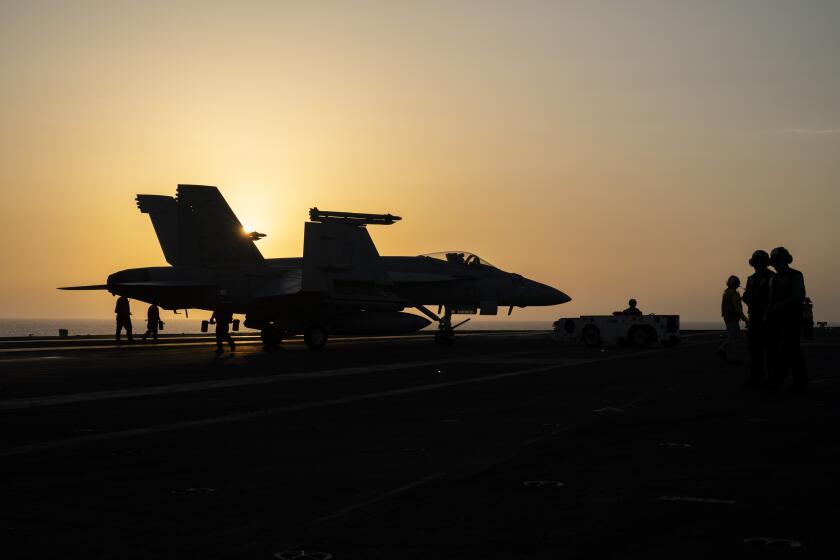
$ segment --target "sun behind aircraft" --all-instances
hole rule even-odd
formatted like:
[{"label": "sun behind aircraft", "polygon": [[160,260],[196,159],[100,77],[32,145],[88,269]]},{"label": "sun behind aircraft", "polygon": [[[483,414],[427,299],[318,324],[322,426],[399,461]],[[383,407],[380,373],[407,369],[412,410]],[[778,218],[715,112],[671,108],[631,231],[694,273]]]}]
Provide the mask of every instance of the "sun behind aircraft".
[{"label": "sun behind aircraft", "polygon": [[[402,218],[388,214],[366,214],[310,210],[310,221],[305,224],[303,257],[265,259],[254,243],[265,235],[245,231],[216,186],[178,185],[176,196],[138,195],[136,199],[140,211],[149,215],[169,267],[149,267],[123,270],[110,275],[104,285],[67,287],[59,289],[74,290],[102,289],[172,310],[196,308],[212,311],[223,302],[245,317],[245,327],[260,330],[266,347],[276,346],[285,337],[302,334],[310,349],[322,348],[330,334],[393,334],[417,331],[436,321],[439,326],[434,339],[444,346],[454,342],[454,326],[452,314],[496,314],[499,307],[517,307],[557,305],[571,300],[565,293],[515,274],[502,271],[472,253],[454,251],[418,256],[380,257],[366,228],[370,225],[391,225]],[[402,311],[408,308],[418,309],[425,317]],[[438,315],[425,307],[438,305]]]}]

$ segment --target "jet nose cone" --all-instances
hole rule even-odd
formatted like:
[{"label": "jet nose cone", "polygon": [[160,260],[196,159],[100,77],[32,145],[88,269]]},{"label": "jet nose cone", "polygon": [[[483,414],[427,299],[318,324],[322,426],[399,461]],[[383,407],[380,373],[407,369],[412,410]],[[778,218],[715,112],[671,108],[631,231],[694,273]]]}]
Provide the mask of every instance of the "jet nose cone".
[{"label": "jet nose cone", "polygon": [[553,293],[553,300],[552,305],[562,304],[571,301],[572,298],[563,292],[554,288],[550,288]]},{"label": "jet nose cone", "polygon": [[550,286],[540,284],[535,282],[531,290],[531,294],[532,303],[529,305],[535,305],[546,306],[562,304],[571,301],[571,298],[565,293]]}]

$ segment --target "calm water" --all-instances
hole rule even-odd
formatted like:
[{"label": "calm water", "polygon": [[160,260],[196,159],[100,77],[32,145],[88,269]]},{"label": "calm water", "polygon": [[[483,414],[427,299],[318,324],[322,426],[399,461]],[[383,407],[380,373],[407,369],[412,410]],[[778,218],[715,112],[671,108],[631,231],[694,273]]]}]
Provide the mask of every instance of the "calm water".
[{"label": "calm water", "polygon": [[[113,319],[0,319],[0,337],[19,336],[57,336],[60,328],[68,329],[70,335],[108,335],[114,332],[115,323]],[[491,320],[476,318],[458,328],[466,330],[546,330],[552,328],[551,321],[522,321],[498,319]],[[163,334],[199,333],[201,321],[210,317],[205,313],[195,313],[191,318],[164,316],[165,326]],[[692,322],[686,321],[681,324],[683,329],[701,329],[718,330],[723,328],[720,322]],[[134,330],[142,333],[146,328],[145,320],[134,318],[133,323]]]}]

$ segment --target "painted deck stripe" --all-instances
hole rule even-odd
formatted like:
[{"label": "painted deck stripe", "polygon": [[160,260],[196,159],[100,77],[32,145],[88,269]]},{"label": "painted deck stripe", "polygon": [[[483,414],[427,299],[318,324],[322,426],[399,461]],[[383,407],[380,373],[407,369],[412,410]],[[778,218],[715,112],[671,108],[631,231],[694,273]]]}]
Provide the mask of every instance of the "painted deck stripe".
[{"label": "painted deck stripe", "polygon": [[301,380],[317,379],[383,372],[464,362],[464,360],[430,360],[426,361],[405,362],[315,371],[218,380],[135,388],[49,396],[19,398],[0,401],[0,411],[22,410],[41,407],[107,400],[150,396],[270,384]]},{"label": "painted deck stripe", "polygon": [[[225,424],[274,416],[289,413],[316,409],[432,391],[451,387],[469,385],[546,372],[564,367],[559,364],[538,367],[459,380],[389,390],[320,401],[302,403],[247,412],[229,414],[203,419],[184,421],[98,434],[93,434],[24,445],[0,450],[0,457],[15,456],[56,449],[66,448],[128,438]],[[592,361],[610,361],[620,357],[616,356]]]},{"label": "painted deck stripe", "polygon": [[[327,407],[431,391],[451,387],[475,384],[546,372],[567,367],[561,364],[556,364],[465,379],[384,391],[333,399],[290,405],[247,412],[228,414],[209,418],[171,423],[98,434],[93,434],[18,446],[0,450],[0,457],[7,457],[78,446],[128,438],[225,424]],[[657,348],[632,354],[619,355],[590,360],[592,362],[605,362],[631,357],[639,357],[660,351]],[[638,399],[624,405],[634,405]]]},{"label": "painted deck stripe", "polygon": [[303,380],[309,380],[402,370],[420,367],[463,364],[514,365],[549,365],[553,367],[562,367],[581,364],[592,360],[572,359],[510,361],[501,355],[497,360],[490,356],[473,358],[433,360],[395,363],[308,372],[300,372],[231,379],[207,381],[113,390],[37,397],[25,397],[0,401],[0,412],[118,399],[143,397],[269,384]]},{"label": "painted deck stripe", "polygon": [[447,474],[442,472],[431,475],[396,488],[364,501],[342,508],[331,513],[316,520],[316,524],[342,517],[348,514],[372,504],[383,501],[387,499],[437,479],[444,477]]},{"label": "painted deck stripe", "polygon": [[[215,339],[207,336],[206,340],[190,342],[161,342],[157,344],[149,343],[145,344],[138,342],[131,344],[118,345],[114,343],[87,345],[61,345],[30,347],[3,347],[0,342],[0,355],[5,354],[28,352],[54,352],[92,350],[111,350],[180,348],[194,346],[203,346],[212,347],[215,343]],[[432,331],[423,334],[378,336],[342,337],[330,338],[329,344],[339,344],[351,342],[378,342],[391,340],[414,341],[431,341],[433,336]],[[543,335],[547,334],[551,331],[502,331],[498,332],[459,332],[458,337],[461,338],[482,336],[487,337],[521,337]],[[238,346],[263,345],[258,337],[248,336],[244,338],[233,337]],[[292,344],[296,345],[303,344],[303,338],[296,338],[284,339],[282,345]]]}]

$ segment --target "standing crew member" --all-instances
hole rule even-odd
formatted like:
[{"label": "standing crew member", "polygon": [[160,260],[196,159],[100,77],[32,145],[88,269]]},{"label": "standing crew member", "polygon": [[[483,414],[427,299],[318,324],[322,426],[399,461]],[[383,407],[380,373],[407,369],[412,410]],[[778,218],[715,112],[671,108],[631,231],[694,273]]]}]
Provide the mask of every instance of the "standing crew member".
[{"label": "standing crew member", "polygon": [[773,381],[773,388],[779,390],[790,370],[793,376],[793,383],[789,390],[796,392],[804,391],[807,385],[807,377],[805,364],[800,345],[800,340],[804,303],[806,295],[803,273],[789,267],[794,257],[783,247],[777,247],[770,252],[770,264],[776,269],[776,274],[771,280],[770,303],[768,314],[769,323],[775,334],[776,351]]},{"label": "standing crew member", "polygon": [[813,310],[813,304],[810,298],[806,297],[804,301],[803,314],[803,324],[802,322],[804,339],[808,341],[813,341],[813,335],[814,319]]},{"label": "standing crew member", "polygon": [[748,262],[754,269],[756,273],[749,275],[742,301],[747,304],[749,317],[747,338],[750,358],[750,379],[743,385],[747,387],[759,387],[765,379],[765,366],[769,345],[769,333],[766,318],[770,296],[770,283],[774,273],[768,268],[770,261],[768,253],[763,250],[755,250]]},{"label": "standing crew member", "polygon": [[232,353],[235,349],[235,344],[229,333],[229,325],[233,319],[230,303],[225,301],[219,304],[211,317],[210,322],[216,324],[216,343],[217,347],[215,351],[216,354],[223,354],[223,344],[226,340],[230,347]]},{"label": "standing crew member", "polygon": [[130,306],[128,298],[124,296],[120,296],[117,300],[115,308],[116,318],[116,331],[115,338],[117,344],[121,344],[121,330],[125,328],[129,343],[133,342],[132,328]]},{"label": "standing crew member", "polygon": [[622,312],[623,315],[631,315],[638,316],[643,314],[637,307],[637,301],[634,299],[630,299],[628,303],[629,307]]},{"label": "standing crew member", "polygon": [[721,309],[722,315],[726,326],[727,340],[720,346],[719,353],[728,363],[733,364],[739,363],[737,346],[740,333],[740,321],[744,321],[748,326],[749,322],[743,311],[741,298],[736,289],[740,286],[740,279],[734,275],[729,277],[726,283],[727,287],[723,293]]},{"label": "standing crew member", "polygon": [[153,342],[157,344],[157,339],[160,317],[159,307],[154,303],[148,308],[147,315],[147,329],[142,337],[142,341],[146,343],[147,336],[151,334],[153,338]]}]

